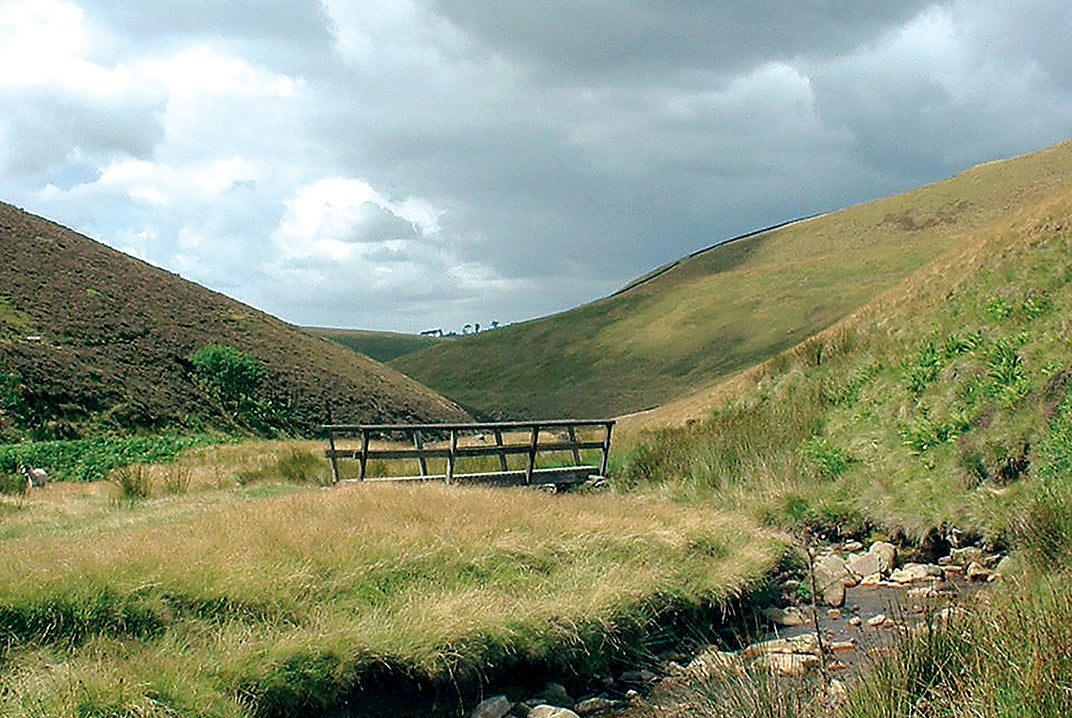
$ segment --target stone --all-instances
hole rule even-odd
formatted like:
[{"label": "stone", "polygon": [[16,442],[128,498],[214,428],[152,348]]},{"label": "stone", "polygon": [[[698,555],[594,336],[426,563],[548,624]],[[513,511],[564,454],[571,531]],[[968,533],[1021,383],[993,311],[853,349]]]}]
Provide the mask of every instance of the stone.
[{"label": "stone", "polygon": [[827,610],[826,614],[828,618],[835,619],[841,618],[842,614],[841,610],[837,608],[832,608]]},{"label": "stone", "polygon": [[879,557],[880,565],[878,572],[885,573],[891,570],[895,564],[897,553],[896,547],[890,543],[882,541],[876,541],[870,547],[868,553],[874,554]]},{"label": "stone", "polygon": [[856,575],[864,577],[876,574],[881,574],[883,571],[883,560],[880,554],[870,552],[864,553],[855,553],[850,555],[848,559],[848,568]]},{"label": "stone", "polygon": [[850,639],[849,640],[839,641],[831,641],[824,643],[824,648],[830,652],[847,652],[855,650],[855,642]]},{"label": "stone", "polygon": [[731,672],[738,673],[743,669],[741,658],[737,653],[722,651],[712,647],[698,654],[687,666],[682,669],[680,676],[684,682],[708,682],[715,678]]},{"label": "stone", "polygon": [[601,696],[597,696],[583,700],[576,705],[574,710],[578,715],[583,716],[590,715],[626,707],[629,703],[625,701],[612,699]]},{"label": "stone", "polygon": [[874,573],[862,578],[858,586],[865,588],[871,588],[876,587],[883,583],[883,578],[881,573]]},{"label": "stone", "polygon": [[643,685],[656,682],[659,678],[654,672],[645,669],[626,671],[619,676],[619,682],[632,685]]},{"label": "stone", "polygon": [[762,613],[768,620],[777,625],[788,627],[793,627],[807,624],[807,618],[803,612],[797,607],[791,607],[784,609],[771,606],[764,609]]},{"label": "stone", "polygon": [[742,653],[743,657],[748,658],[771,653],[792,654],[813,654],[818,655],[819,645],[817,637],[812,633],[805,633],[793,637],[774,639],[753,644],[747,647]]},{"label": "stone", "polygon": [[528,718],[581,718],[574,711],[566,708],[553,706],[546,704],[541,704],[532,708],[528,715]]},{"label": "stone", "polygon": [[508,714],[514,705],[505,696],[499,695],[487,699],[481,702],[470,714],[470,718],[502,718]]},{"label": "stone", "polygon": [[973,562],[966,568],[966,576],[969,581],[985,581],[989,579],[992,574],[992,572],[981,565],[981,563]]},{"label": "stone", "polygon": [[984,563],[986,559],[986,555],[983,550],[975,546],[969,546],[962,548],[955,548],[951,550],[949,555],[951,563],[957,565],[966,567],[973,563]]},{"label": "stone", "polygon": [[767,670],[772,673],[787,676],[798,676],[803,675],[819,664],[819,656],[810,654],[796,654],[772,653],[759,656],[754,663],[759,668]]},{"label": "stone", "polygon": [[852,616],[848,622],[850,626],[859,627],[862,623],[862,619],[858,616]]},{"label": "stone", "polygon": [[848,541],[843,547],[846,552],[855,552],[861,550],[864,546],[858,541]]},{"label": "stone", "polygon": [[887,619],[887,617],[883,614],[877,614],[867,620],[867,625],[873,627],[880,627],[884,625]]},{"label": "stone", "polygon": [[553,682],[549,682],[537,696],[539,702],[562,707],[573,707],[574,701],[565,688],[560,684]]},{"label": "stone", "polygon": [[892,572],[889,577],[891,582],[903,584],[926,580],[932,578],[941,578],[944,572],[940,566],[928,564],[908,563],[901,568]]},{"label": "stone", "polygon": [[830,606],[839,607],[844,603],[845,591],[843,580],[850,573],[844,560],[834,555],[825,555],[816,560],[814,567],[814,572],[817,592],[822,595],[823,602]]}]

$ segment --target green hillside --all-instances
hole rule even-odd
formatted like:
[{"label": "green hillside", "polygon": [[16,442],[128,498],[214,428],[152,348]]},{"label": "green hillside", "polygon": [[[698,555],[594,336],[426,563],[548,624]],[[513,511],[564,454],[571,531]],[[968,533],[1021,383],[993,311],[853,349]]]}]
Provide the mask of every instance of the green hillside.
[{"label": "green hillside", "polygon": [[1013,213],[829,329],[776,356],[734,381],[706,419],[684,427],[648,431],[616,475],[625,486],[672,486],[675,493],[759,513],[763,520],[787,527],[804,525],[824,531],[851,533],[876,529],[917,543],[953,527],[998,545],[1016,544],[1022,518],[1041,492],[1072,507],[1072,358],[1070,354],[1072,303],[1072,187],[1062,193]]},{"label": "green hillside", "polygon": [[945,253],[961,247],[973,233],[1072,184],[1072,142],[1037,153],[976,167],[938,184],[783,227],[702,252],[603,300],[554,316],[433,347],[395,360],[391,365],[473,410],[494,415],[516,417],[616,415],[655,406],[706,386],[764,360],[827,327]]},{"label": "green hillside", "polygon": [[[58,225],[5,204],[0,204],[0,441],[23,437],[64,438],[113,430],[281,430],[300,433],[310,431],[325,421],[329,403],[337,420],[459,420],[467,416],[457,406],[393,370],[233,300],[119,252]],[[211,344],[222,346],[251,361],[261,377],[248,396],[232,397],[219,393],[191,357]]]},{"label": "green hillside", "polygon": [[380,362],[388,362],[414,352],[434,346],[445,340],[436,337],[390,332],[314,327],[304,327],[305,330],[317,336],[333,341]]}]

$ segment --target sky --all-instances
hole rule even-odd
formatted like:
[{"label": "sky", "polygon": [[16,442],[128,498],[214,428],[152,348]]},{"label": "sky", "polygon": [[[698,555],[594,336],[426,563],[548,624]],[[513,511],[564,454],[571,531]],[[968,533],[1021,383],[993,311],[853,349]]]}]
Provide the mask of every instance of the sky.
[{"label": "sky", "polygon": [[0,0],[0,198],[295,324],[409,331],[524,321],[595,300],[661,264],[743,232],[938,181],[975,164],[1035,150],[1072,137],[1072,4],[1066,0],[790,0],[778,3],[721,0],[142,0]]}]

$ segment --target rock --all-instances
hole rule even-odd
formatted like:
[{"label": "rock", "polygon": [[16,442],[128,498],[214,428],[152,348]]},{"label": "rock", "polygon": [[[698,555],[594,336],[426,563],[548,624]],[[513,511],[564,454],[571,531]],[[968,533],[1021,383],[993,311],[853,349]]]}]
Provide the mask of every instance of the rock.
[{"label": "rock", "polygon": [[618,680],[622,683],[636,686],[650,684],[658,681],[659,676],[652,672],[646,669],[627,671],[620,675]]},{"label": "rock", "polygon": [[864,546],[858,541],[848,541],[843,548],[846,552],[855,552],[861,550]]},{"label": "rock", "polygon": [[502,718],[508,714],[514,705],[504,695],[499,695],[487,699],[481,702],[470,714],[470,718]]},{"label": "rock", "polygon": [[850,574],[845,561],[834,555],[825,555],[816,560],[814,567],[814,572],[817,592],[822,595],[824,602],[828,605],[836,607],[840,606],[844,603],[845,591],[843,579]]},{"label": "rock", "polygon": [[777,625],[788,627],[800,626],[806,624],[808,620],[804,613],[798,607],[791,607],[784,609],[777,608],[772,606],[764,609],[762,613],[769,620]]},{"label": "rock", "polygon": [[877,555],[879,557],[880,565],[878,572],[885,573],[891,570],[895,564],[897,552],[896,547],[891,543],[880,541],[876,541],[870,547],[868,553]]},{"label": "rock", "polygon": [[855,650],[855,642],[850,639],[843,641],[832,641],[824,643],[824,648],[830,652],[846,652]]},{"label": "rock", "polygon": [[881,573],[874,573],[864,577],[860,582],[859,586],[866,588],[871,588],[876,587],[883,583],[883,578]]},{"label": "rock", "polygon": [[758,657],[755,662],[756,666],[762,669],[768,670],[772,673],[788,676],[798,676],[803,675],[813,667],[819,664],[819,657],[811,654],[798,654],[770,653]]},{"label": "rock", "polygon": [[905,584],[929,579],[930,578],[941,578],[944,572],[940,566],[928,564],[908,563],[900,569],[893,571],[890,575],[890,581],[900,584]]},{"label": "rock", "polygon": [[541,704],[532,708],[528,715],[528,718],[579,718],[578,714],[569,709],[545,704]]},{"label": "rock", "polygon": [[962,548],[955,548],[951,550],[949,556],[951,563],[957,565],[966,567],[973,563],[984,563],[986,559],[986,555],[983,550],[975,546],[969,546]]},{"label": "rock", "polygon": [[876,574],[880,574],[884,572],[883,565],[883,558],[877,553],[868,552],[866,553],[855,553],[850,555],[848,561],[848,568],[856,575],[864,577]]},{"label": "rock", "polygon": [[789,579],[782,584],[782,588],[787,591],[794,591],[800,587],[802,582],[796,579]]},{"label": "rock", "polygon": [[848,622],[850,626],[859,627],[862,623],[862,619],[858,616],[852,616]]},{"label": "rock", "polygon": [[984,581],[989,579],[992,572],[981,565],[980,563],[973,562],[966,568],[966,576],[969,581]]},{"label": "rock", "polygon": [[877,614],[867,620],[867,625],[873,627],[880,627],[884,625],[887,619],[884,614]]},{"label": "rock", "polygon": [[536,697],[542,703],[563,707],[570,707],[574,705],[574,701],[565,688],[560,683],[549,682]]},{"label": "rock", "polygon": [[742,657],[749,658],[772,653],[789,654],[818,654],[819,649],[818,640],[813,633],[805,633],[793,637],[767,640],[750,645],[742,652]]},{"label": "rock", "polygon": [[708,682],[715,678],[731,672],[738,673],[743,669],[741,658],[737,653],[722,651],[712,647],[698,654],[687,666],[682,669],[680,676],[684,682],[693,682],[697,683]]},{"label": "rock", "polygon": [[842,613],[840,609],[832,608],[827,610],[826,614],[828,618],[837,619],[841,617]]},{"label": "rock", "polygon": [[629,702],[599,696],[590,698],[583,700],[576,705],[574,709],[578,715],[584,716],[621,708],[626,707]]}]

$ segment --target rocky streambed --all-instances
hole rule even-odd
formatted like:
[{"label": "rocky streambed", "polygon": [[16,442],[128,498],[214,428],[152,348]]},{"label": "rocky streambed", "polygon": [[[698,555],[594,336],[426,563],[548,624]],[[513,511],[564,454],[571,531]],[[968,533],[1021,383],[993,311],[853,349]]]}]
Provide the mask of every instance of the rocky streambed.
[{"label": "rocky streambed", "polygon": [[834,707],[843,699],[846,684],[872,657],[889,650],[896,635],[920,629],[949,615],[966,595],[1000,578],[1007,559],[976,546],[954,547],[934,562],[901,561],[896,545],[878,540],[867,547],[855,541],[826,547],[812,557],[811,570],[779,576],[778,598],[761,612],[771,627],[768,636],[735,651],[725,650],[725,646],[691,646],[663,654],[658,664],[595,678],[583,695],[573,696],[559,683],[548,683],[542,691],[526,697],[493,695],[472,709],[468,718],[582,718],[586,716],[675,716],[696,715],[688,703],[698,687],[709,686],[726,674],[745,675],[750,671],[791,680],[823,676],[813,698]]}]

